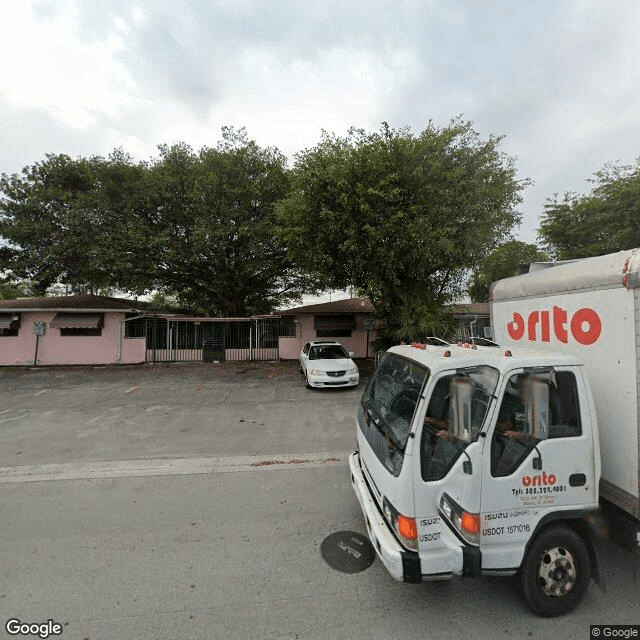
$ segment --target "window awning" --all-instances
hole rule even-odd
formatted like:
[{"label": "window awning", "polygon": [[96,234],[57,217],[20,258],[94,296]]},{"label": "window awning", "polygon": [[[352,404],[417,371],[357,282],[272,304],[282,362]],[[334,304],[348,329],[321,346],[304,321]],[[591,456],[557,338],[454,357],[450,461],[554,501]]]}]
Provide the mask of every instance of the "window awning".
[{"label": "window awning", "polygon": [[350,330],[356,328],[355,315],[347,314],[342,315],[314,315],[314,329],[323,329],[328,330],[332,329],[341,330]]},{"label": "window awning", "polygon": [[0,329],[10,329],[13,324],[19,320],[19,314],[12,313],[10,314],[0,314]]},{"label": "window awning", "polygon": [[53,328],[76,328],[80,329],[85,328],[100,328],[103,324],[103,314],[73,313],[57,313],[50,325]]}]

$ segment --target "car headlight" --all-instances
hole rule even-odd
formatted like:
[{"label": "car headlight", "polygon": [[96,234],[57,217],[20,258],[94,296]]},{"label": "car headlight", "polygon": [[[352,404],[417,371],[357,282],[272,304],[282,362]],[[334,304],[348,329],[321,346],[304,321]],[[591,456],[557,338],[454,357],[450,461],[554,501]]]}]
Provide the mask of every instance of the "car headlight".
[{"label": "car headlight", "polygon": [[348,370],[348,374],[350,375],[354,375],[358,374],[358,369],[357,367],[353,367]]},{"label": "car headlight", "polygon": [[325,372],[321,370],[317,369],[311,369],[309,373],[310,373],[310,375],[320,376],[324,375]]}]

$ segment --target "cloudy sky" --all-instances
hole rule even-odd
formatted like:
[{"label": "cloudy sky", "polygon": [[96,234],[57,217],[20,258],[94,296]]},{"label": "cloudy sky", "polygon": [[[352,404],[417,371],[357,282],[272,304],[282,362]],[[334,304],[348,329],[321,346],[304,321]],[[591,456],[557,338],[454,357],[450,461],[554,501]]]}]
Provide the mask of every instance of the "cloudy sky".
[{"label": "cloudy sky", "polygon": [[556,192],[588,189],[585,179],[607,161],[632,162],[640,153],[640,3],[636,0],[390,0],[37,0],[2,0],[0,7],[0,172],[12,172],[50,152],[75,154],[106,153],[120,145],[137,157],[152,156],[158,143],[185,140],[195,147],[215,144],[222,124],[245,126],[258,143],[278,146],[288,155],[317,141],[322,128],[343,134],[350,125],[376,129],[382,121],[419,130],[431,119],[442,125],[458,113],[473,121],[481,133],[505,134],[504,150],[518,157],[519,172],[536,183],[526,191],[520,238],[532,241],[545,198]]}]

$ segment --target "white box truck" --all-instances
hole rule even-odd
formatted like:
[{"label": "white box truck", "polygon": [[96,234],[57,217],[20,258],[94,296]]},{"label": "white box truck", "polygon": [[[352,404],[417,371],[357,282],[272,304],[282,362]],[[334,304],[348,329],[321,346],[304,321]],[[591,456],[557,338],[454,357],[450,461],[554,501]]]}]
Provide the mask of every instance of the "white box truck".
[{"label": "white box truck", "polygon": [[606,460],[603,488],[610,500],[638,518],[638,367],[640,256],[629,252],[522,275],[495,284],[492,307],[495,336],[503,346],[410,344],[391,348],[380,362],[364,391],[356,418],[358,449],[350,458],[351,479],[372,544],[389,573],[398,581],[417,582],[460,576],[518,575],[524,598],[534,612],[548,617],[569,611],[581,600],[592,578],[600,583],[600,570],[591,526],[598,516],[602,455]]}]

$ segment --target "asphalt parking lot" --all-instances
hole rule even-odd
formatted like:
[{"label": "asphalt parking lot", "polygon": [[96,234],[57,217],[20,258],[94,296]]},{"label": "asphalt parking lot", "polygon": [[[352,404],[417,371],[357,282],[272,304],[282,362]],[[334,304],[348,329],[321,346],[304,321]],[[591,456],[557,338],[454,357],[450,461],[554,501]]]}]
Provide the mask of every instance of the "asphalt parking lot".
[{"label": "asphalt parking lot", "polygon": [[348,575],[329,569],[319,554],[319,545],[329,533],[346,529],[365,532],[360,511],[350,486],[345,456],[356,447],[353,418],[362,387],[342,390],[306,390],[294,363],[231,365],[181,365],[146,367],[0,370],[0,569],[0,608],[3,622],[13,616],[25,621],[54,620],[64,625],[62,637],[78,639],[349,638],[500,638],[589,638],[589,625],[638,623],[640,561],[629,553],[603,541],[601,549],[608,584],[606,594],[593,585],[579,608],[568,616],[550,621],[534,617],[520,600],[513,579],[489,578],[408,585],[393,582],[378,560],[363,573]]}]

